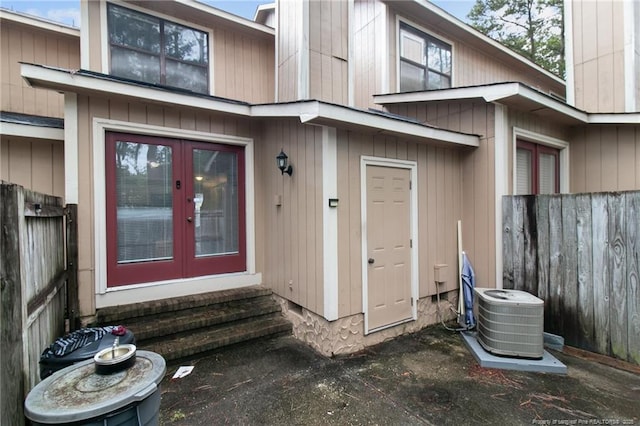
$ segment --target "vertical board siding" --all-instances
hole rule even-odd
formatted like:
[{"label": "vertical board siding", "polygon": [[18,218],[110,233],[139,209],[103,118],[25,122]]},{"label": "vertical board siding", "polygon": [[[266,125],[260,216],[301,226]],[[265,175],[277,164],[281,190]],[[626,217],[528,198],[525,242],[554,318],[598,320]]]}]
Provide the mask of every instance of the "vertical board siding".
[{"label": "vertical board siding", "polygon": [[[256,208],[256,220],[264,223],[261,239],[258,243],[257,252],[263,252],[263,262],[257,267],[263,274],[263,283],[273,289],[275,293],[318,314],[323,316],[323,284],[324,286],[322,232],[322,128],[315,126],[305,126],[293,120],[282,120],[278,122],[264,123],[264,131],[256,148],[255,156],[259,165],[256,169],[256,182],[260,182],[260,190],[263,194]],[[292,176],[282,175],[275,165],[275,158],[281,149],[285,151],[293,168]],[[279,199],[282,205],[277,205]]]},{"label": "vertical board siding", "polygon": [[613,126],[591,125],[587,127],[577,127],[572,130],[570,137],[571,152],[570,161],[571,181],[570,186],[572,192],[627,191],[640,189],[640,127],[626,125]]},{"label": "vertical board siding", "polygon": [[[39,381],[39,362],[42,351],[64,333],[66,297],[65,285],[65,238],[62,199],[33,192],[17,185],[2,183],[2,201],[0,208],[3,225],[1,262],[3,271],[2,306],[0,313],[0,322],[3,326],[0,332],[3,354],[2,394],[1,401],[3,420],[11,424],[22,424],[24,420],[22,410],[24,397]],[[27,204],[40,203],[46,214],[40,217],[32,213],[27,214]]]},{"label": "vertical board siding", "polygon": [[38,140],[17,137],[3,136],[0,140],[0,179],[17,184],[34,191],[59,196],[64,196],[64,145],[62,141]]},{"label": "vertical board siding", "polygon": [[299,70],[298,65],[302,47],[300,44],[301,40],[302,22],[301,23],[303,2],[301,1],[279,1],[277,17],[278,21],[277,26],[280,30],[276,39],[277,47],[277,56],[276,60],[277,74],[277,101],[284,102],[297,100],[299,96],[298,91]]},{"label": "vertical board siding", "polygon": [[[563,336],[567,344],[640,364],[640,346],[639,342],[640,320],[639,274],[640,264],[638,237],[640,233],[640,191],[630,192],[540,196],[503,196],[504,280],[506,288],[516,288],[536,295],[545,301],[545,330]],[[532,232],[537,233],[537,238],[532,238]]]},{"label": "vertical board siding", "polygon": [[31,88],[22,78],[20,72],[20,62],[41,64],[68,69],[78,69],[80,65],[80,42],[79,37],[65,35],[3,20],[0,30],[0,47],[3,57],[0,73],[1,111],[51,117],[63,117],[64,108],[62,95],[54,91]]},{"label": "vertical board siding", "polygon": [[[338,242],[339,252],[339,317],[362,313],[362,266],[361,199],[361,156],[373,156],[390,159],[411,160],[417,162],[418,181],[414,186],[418,192],[419,296],[424,297],[457,288],[457,249],[456,224],[462,213],[462,172],[463,154],[459,150],[430,146],[396,138],[340,130],[338,134],[338,196],[340,200]],[[436,291],[433,270],[435,264],[449,264],[449,280]]]},{"label": "vertical board siding", "polygon": [[612,1],[598,1],[576,0],[571,2],[574,51],[573,53],[575,92],[575,106],[580,109],[595,112],[609,113],[614,112],[625,112],[624,65],[624,25],[615,25],[615,23],[624,23],[624,8],[622,2]]},{"label": "vertical board siding", "polygon": [[[495,114],[494,107],[483,102],[455,101],[389,105],[388,110],[392,113],[412,117],[421,122],[443,128],[481,135],[480,146],[476,148],[449,152],[457,152],[453,158],[444,154],[424,156],[428,166],[425,172],[429,181],[435,179],[438,170],[452,170],[445,164],[460,161],[458,173],[449,174],[447,181],[459,185],[462,191],[459,196],[449,197],[445,191],[443,197],[437,198],[435,192],[424,194],[429,200],[429,206],[441,206],[442,200],[454,203],[451,207],[459,211],[456,221],[462,218],[463,248],[468,255],[476,273],[476,282],[478,286],[495,287],[495,204],[493,200],[495,189],[495,145],[494,130]],[[448,244],[451,250],[457,251],[457,241],[441,238],[434,240],[425,249],[432,251],[434,245]],[[438,221],[430,216],[442,215],[442,211],[420,211],[420,218],[427,217],[426,223],[432,224]],[[455,237],[456,233],[454,224],[452,235],[447,227],[439,230]],[[421,146],[418,152],[419,157],[421,148],[430,153],[435,147]],[[455,270],[458,260],[448,265]],[[432,264],[427,274],[433,277]],[[427,284],[430,288],[436,284]]]},{"label": "vertical board siding", "polygon": [[213,35],[213,48],[212,69],[214,80],[213,94],[216,96],[244,101],[251,103],[268,103],[274,101],[275,91],[274,44],[273,40],[266,40],[254,38],[233,32],[216,26]]}]

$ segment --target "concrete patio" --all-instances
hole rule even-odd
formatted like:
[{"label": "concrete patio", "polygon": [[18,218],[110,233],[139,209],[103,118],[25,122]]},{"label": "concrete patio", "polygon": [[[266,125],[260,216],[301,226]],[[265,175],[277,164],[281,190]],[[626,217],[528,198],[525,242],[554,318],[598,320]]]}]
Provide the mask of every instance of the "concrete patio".
[{"label": "concrete patio", "polygon": [[[447,424],[638,424],[640,420],[640,375],[553,351],[553,355],[569,367],[567,376],[486,369],[480,368],[458,335],[436,326],[370,348],[355,355],[331,359],[323,357],[292,337],[282,337],[239,344],[193,360],[168,365],[167,374],[162,383],[161,425],[258,424],[262,425],[321,424],[349,425],[378,424],[382,425]],[[170,379],[180,365],[195,365],[193,373],[180,379]]]}]

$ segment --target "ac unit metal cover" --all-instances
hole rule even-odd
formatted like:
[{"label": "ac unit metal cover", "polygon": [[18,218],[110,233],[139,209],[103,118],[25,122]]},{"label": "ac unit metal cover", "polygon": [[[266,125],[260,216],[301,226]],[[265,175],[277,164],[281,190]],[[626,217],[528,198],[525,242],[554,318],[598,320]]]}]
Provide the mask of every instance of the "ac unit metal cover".
[{"label": "ac unit metal cover", "polygon": [[503,290],[484,288],[475,288],[478,310],[477,333],[477,339],[484,349],[492,353],[499,355],[528,358],[542,358],[544,353],[543,343],[544,337],[544,301],[526,292],[518,290]]}]

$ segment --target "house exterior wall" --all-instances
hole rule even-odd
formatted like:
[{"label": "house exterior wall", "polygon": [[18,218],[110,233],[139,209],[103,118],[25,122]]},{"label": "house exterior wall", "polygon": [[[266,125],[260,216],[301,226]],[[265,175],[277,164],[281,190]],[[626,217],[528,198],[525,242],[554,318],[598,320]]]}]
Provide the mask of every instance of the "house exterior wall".
[{"label": "house exterior wall", "polygon": [[79,38],[59,32],[50,31],[33,26],[20,23],[4,18],[0,27],[0,50],[3,59],[0,63],[0,73],[1,111],[49,117],[63,118],[63,96],[56,92],[48,90],[31,88],[21,77],[19,62],[34,63],[69,69],[79,69],[80,57]]},{"label": "house exterior wall", "polygon": [[[256,145],[256,158],[262,160],[256,162],[256,183],[260,186],[256,193],[256,203],[260,212],[256,214],[259,248],[256,268],[263,273],[263,283],[273,289],[276,294],[319,315],[324,313],[323,287],[324,283],[323,258],[323,208],[324,204],[322,182],[322,129],[318,126],[304,125],[293,119],[265,121]],[[289,162],[293,168],[292,176],[279,174],[275,159],[282,148],[289,157]]]},{"label": "house exterior wall", "polygon": [[469,43],[469,35],[462,39],[460,31],[445,23],[439,18],[429,14],[423,9],[419,15],[404,9],[405,3],[383,2],[376,0],[355,0],[354,11],[354,74],[355,106],[363,108],[380,108],[373,102],[372,95],[383,93],[394,93],[399,91],[398,76],[398,24],[400,20],[452,45],[453,64],[452,79],[452,87],[460,87],[505,82],[519,81],[546,93],[552,92],[563,97],[566,89],[563,84],[546,76],[539,72],[532,72],[531,68],[520,62],[505,55],[495,55],[494,48],[487,45]]},{"label": "house exterior wall", "polygon": [[305,93],[300,93],[302,76],[301,64],[308,61],[308,48],[304,49],[303,42],[304,22],[303,18],[304,8],[309,6],[307,1],[295,1],[277,0],[277,7],[276,63],[277,71],[277,102],[293,101],[307,97]]},{"label": "house exterior wall", "polygon": [[41,193],[64,197],[64,145],[62,141],[27,138],[3,135],[0,139],[0,180],[11,182]]},{"label": "house exterior wall", "polygon": [[[493,105],[482,102],[464,101],[451,102],[440,102],[388,105],[389,112],[415,118],[422,122],[446,129],[481,135],[480,146],[472,150],[465,150],[460,152],[459,164],[461,176],[461,204],[458,218],[462,220],[462,238],[463,248],[472,262],[476,275],[476,286],[494,287],[496,283],[495,260],[495,178],[495,110]],[[436,201],[435,205],[440,205],[450,197],[447,187]],[[431,164],[438,168],[446,164],[446,158],[436,156],[437,161]],[[428,173],[433,173],[433,166],[428,169]],[[457,258],[451,265],[457,265]],[[450,231],[455,236],[455,228]]]},{"label": "house exterior wall", "polygon": [[[94,193],[94,179],[93,158],[94,134],[93,121],[98,118],[116,120],[127,123],[145,124],[164,127],[168,129],[176,129],[214,134],[252,137],[254,131],[250,122],[230,116],[225,116],[182,108],[175,108],[124,100],[114,95],[110,97],[90,97],[83,95],[77,95],[78,139],[77,155],[78,161],[77,167],[79,179],[78,184],[78,230],[79,252],[78,271],[80,316],[89,317],[95,314],[96,304],[96,280],[95,245],[96,241]],[[148,290],[152,294],[161,298],[161,290]],[[262,215],[258,211],[257,218]]]},{"label": "house exterior wall", "polygon": [[570,2],[573,31],[573,68],[575,107],[591,112],[625,112],[625,78],[631,78],[640,79],[638,76],[625,76],[625,30],[625,2],[621,1],[602,0],[592,1],[577,0]]},{"label": "house exterior wall", "polygon": [[[210,89],[211,95],[253,103],[266,103],[273,102],[275,97],[274,36],[269,34],[255,35],[240,29],[240,25],[218,25],[204,18],[205,14],[201,13],[199,19],[180,11],[166,10],[170,6],[170,2],[133,2],[120,4],[123,6],[188,25],[198,24],[200,28],[210,30],[210,40],[209,71],[214,83]],[[108,62],[109,49],[106,30],[106,1],[88,1],[82,0],[81,9],[89,22],[88,29],[83,35],[87,40],[86,64],[82,63],[87,69],[106,74],[110,73]],[[166,15],[166,13],[177,13],[179,14]]]},{"label": "house exterior wall", "polygon": [[571,129],[569,137],[571,145],[571,193],[611,191],[640,190],[640,127],[629,125],[591,125]]}]

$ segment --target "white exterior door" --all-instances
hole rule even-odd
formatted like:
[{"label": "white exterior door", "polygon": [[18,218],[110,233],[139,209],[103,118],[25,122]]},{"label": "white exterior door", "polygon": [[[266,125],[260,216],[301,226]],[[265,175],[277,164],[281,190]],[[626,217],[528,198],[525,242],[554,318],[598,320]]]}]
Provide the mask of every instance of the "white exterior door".
[{"label": "white exterior door", "polygon": [[365,273],[366,301],[365,312],[368,332],[413,319],[414,315],[413,302],[411,237],[412,239],[411,188],[411,169],[372,165],[366,165],[366,240]]}]

